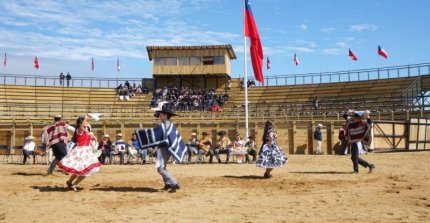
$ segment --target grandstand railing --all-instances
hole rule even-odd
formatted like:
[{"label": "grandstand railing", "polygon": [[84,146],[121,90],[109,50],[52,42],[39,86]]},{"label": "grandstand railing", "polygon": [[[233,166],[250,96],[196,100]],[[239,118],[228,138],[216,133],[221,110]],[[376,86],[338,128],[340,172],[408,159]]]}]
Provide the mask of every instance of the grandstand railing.
[{"label": "grandstand railing", "polygon": [[[430,74],[430,63],[421,63],[419,64],[413,64],[409,65],[375,68],[354,70],[333,72],[327,72],[300,74],[281,75],[265,77],[265,86],[299,85],[306,84],[332,83],[358,81],[383,79],[416,76]],[[58,76],[46,76],[11,74],[0,73],[0,80],[3,84],[26,85],[49,86],[60,86],[60,80]],[[72,77],[70,84],[71,87],[80,87],[107,88],[116,87],[120,84],[128,80],[130,83],[143,84],[143,78],[107,78],[85,77]],[[66,79],[64,84],[66,87]]]},{"label": "grandstand railing", "polygon": [[341,82],[361,81],[394,78],[417,76],[425,75],[426,74],[430,74],[430,63],[422,63],[418,64],[413,64],[409,65],[375,68],[354,70],[333,72],[323,72],[317,73],[297,74],[285,75],[271,76],[265,77],[265,86],[299,85],[306,84],[334,83]]},{"label": "grandstand railing", "polygon": [[[32,75],[10,74],[0,73],[0,78],[1,84],[23,85],[38,86],[67,86],[67,81],[65,78],[63,85],[60,85],[60,81],[59,76],[42,76]],[[119,84],[123,84],[128,80],[131,84],[136,83],[136,85],[141,84],[143,86],[143,78],[107,78],[85,77],[73,77],[70,81],[70,87],[78,87],[101,88],[116,88]]]}]

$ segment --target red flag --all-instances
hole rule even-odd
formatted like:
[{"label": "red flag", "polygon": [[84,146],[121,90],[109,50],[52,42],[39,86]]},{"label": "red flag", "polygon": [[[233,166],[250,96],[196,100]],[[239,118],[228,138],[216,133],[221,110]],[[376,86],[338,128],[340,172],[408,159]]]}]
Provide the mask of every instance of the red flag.
[{"label": "red flag", "polygon": [[254,72],[255,78],[257,80],[264,86],[264,78],[262,70],[263,70],[263,53],[262,46],[259,35],[257,27],[253,16],[250,4],[250,0],[245,0],[245,10],[244,17],[245,36],[249,37],[251,42],[250,47],[250,51],[252,64]]},{"label": "red flag", "polygon": [[382,47],[378,45],[378,54],[386,59],[388,58],[388,54],[386,52]]},{"label": "red flag", "polygon": [[117,71],[120,71],[120,65],[119,58],[117,58]]},{"label": "red flag", "polygon": [[5,68],[7,64],[7,55],[5,51],[4,58],[4,63],[3,64]]},{"label": "red flag", "polygon": [[300,65],[299,64],[299,60],[297,56],[296,55],[295,53],[294,56],[293,60],[296,66]]},{"label": "red flag", "polygon": [[94,60],[92,57],[91,66],[92,71],[94,71],[95,63],[94,65]]},{"label": "red flag", "polygon": [[349,49],[349,55],[353,61],[357,61],[358,59],[353,52]]},{"label": "red flag", "polygon": [[34,60],[34,67],[35,69],[39,69],[39,61],[37,55]]},{"label": "red flag", "polygon": [[269,58],[267,56],[267,59],[266,68],[269,69],[271,68],[271,63]]}]

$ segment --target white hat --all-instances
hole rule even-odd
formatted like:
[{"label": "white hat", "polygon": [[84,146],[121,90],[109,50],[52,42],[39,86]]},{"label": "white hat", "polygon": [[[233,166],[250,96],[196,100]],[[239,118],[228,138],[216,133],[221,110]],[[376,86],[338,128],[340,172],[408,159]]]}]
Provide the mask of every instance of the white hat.
[{"label": "white hat", "polygon": [[123,136],[122,133],[119,133],[115,135],[118,137],[122,137]]},{"label": "white hat", "polygon": [[24,139],[27,140],[33,140],[34,138],[34,137],[30,135],[31,136],[28,136]]},{"label": "white hat", "polygon": [[62,118],[62,116],[58,114],[53,116],[55,117],[53,118]]},{"label": "white hat", "polygon": [[191,136],[196,136],[197,135],[194,131],[193,133],[192,131]]},{"label": "white hat", "polygon": [[109,138],[109,134],[104,134],[105,139],[106,138]]},{"label": "white hat", "polygon": [[322,128],[323,126],[323,125],[319,123],[317,126],[317,127]]},{"label": "white hat", "polygon": [[169,102],[165,101],[161,101],[163,102],[159,102],[157,106],[158,107],[152,108],[150,108],[154,111],[162,111],[163,105]]}]

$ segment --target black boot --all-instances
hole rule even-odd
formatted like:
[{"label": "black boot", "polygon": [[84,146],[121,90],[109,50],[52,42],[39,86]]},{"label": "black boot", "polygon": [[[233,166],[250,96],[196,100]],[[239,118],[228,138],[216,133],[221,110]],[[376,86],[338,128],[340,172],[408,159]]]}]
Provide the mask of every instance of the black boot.
[{"label": "black boot", "polygon": [[176,190],[180,189],[180,185],[178,183],[176,184],[171,186],[171,190],[169,192],[171,193],[175,193],[176,191]]},{"label": "black boot", "polygon": [[221,163],[221,159],[218,159],[218,163]]}]

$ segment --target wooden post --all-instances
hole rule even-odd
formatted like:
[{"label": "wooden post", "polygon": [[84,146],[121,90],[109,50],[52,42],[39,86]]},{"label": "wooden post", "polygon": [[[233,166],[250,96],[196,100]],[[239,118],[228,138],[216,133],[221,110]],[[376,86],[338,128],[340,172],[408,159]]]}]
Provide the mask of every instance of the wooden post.
[{"label": "wooden post", "polygon": [[289,143],[289,154],[295,154],[296,150],[297,140],[296,122],[293,122],[292,121],[290,130],[288,131],[289,135],[288,137],[290,142]]},{"label": "wooden post", "polygon": [[16,134],[16,124],[14,121],[11,128],[11,137],[10,141],[11,139],[10,146],[10,154],[15,154],[15,149],[14,151],[15,147],[16,139],[15,140]]},{"label": "wooden post", "polygon": [[314,154],[313,132],[315,128],[316,127],[315,122],[311,121],[313,122],[309,122],[307,126],[308,128],[308,154]]},{"label": "wooden post", "polygon": [[125,130],[125,126],[124,122],[121,122],[121,132],[124,136]]},{"label": "wooden post", "polygon": [[336,140],[334,128],[334,123],[333,121],[329,123],[328,122],[327,129],[327,154],[333,154],[333,151]]},{"label": "wooden post", "polygon": [[[31,122],[30,121],[29,134],[34,137],[33,132],[33,123]],[[25,137],[25,136],[24,135],[24,137]]]}]

